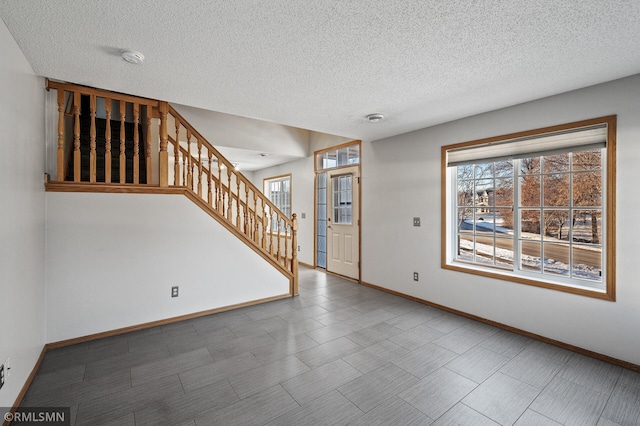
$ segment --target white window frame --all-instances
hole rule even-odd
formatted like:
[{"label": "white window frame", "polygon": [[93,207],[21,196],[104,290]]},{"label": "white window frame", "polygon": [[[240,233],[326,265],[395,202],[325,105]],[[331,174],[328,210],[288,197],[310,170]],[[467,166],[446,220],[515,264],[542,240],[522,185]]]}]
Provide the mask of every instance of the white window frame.
[{"label": "white window frame", "polygon": [[[266,197],[287,217],[291,217],[292,205],[292,174],[287,174],[283,175],[265,178],[263,180],[263,191]],[[283,197],[288,200],[288,204],[284,205],[285,202],[281,193],[279,199],[274,199],[271,188],[273,183],[281,183],[284,182],[288,182],[288,197]],[[277,232],[278,225],[275,218],[272,218],[269,222],[269,232],[273,233]],[[284,233],[282,229],[280,233]]]},{"label": "white window frame", "polygon": [[[442,222],[441,237],[442,241],[441,264],[442,268],[577,294],[615,301],[615,243],[616,143],[616,115],[599,118],[456,144],[442,147]],[[531,272],[515,267],[518,263],[518,249],[520,233],[518,215],[523,206],[519,205],[518,195],[519,179],[518,170],[514,170],[514,235],[513,239],[514,265],[513,269],[501,268],[476,262],[465,262],[456,259],[458,239],[456,170],[459,164],[483,163],[544,155],[552,155],[556,152],[570,152],[588,149],[594,147],[603,147],[602,216],[602,287],[592,282],[564,277],[560,275]]]}]

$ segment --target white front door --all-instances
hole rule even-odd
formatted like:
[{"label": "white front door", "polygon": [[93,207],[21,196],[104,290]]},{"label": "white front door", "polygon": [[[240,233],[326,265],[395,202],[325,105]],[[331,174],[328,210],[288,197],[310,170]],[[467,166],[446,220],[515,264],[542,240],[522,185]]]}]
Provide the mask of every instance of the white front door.
[{"label": "white front door", "polygon": [[360,275],[359,266],[359,166],[353,166],[327,172],[327,271],[358,280]]}]

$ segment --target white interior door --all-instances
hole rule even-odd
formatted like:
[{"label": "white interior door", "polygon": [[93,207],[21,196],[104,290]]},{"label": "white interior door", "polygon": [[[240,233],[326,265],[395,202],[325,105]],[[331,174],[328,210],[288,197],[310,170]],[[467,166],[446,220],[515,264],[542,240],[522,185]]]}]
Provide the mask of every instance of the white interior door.
[{"label": "white interior door", "polygon": [[355,279],[359,279],[359,168],[355,166],[327,172],[327,271]]}]

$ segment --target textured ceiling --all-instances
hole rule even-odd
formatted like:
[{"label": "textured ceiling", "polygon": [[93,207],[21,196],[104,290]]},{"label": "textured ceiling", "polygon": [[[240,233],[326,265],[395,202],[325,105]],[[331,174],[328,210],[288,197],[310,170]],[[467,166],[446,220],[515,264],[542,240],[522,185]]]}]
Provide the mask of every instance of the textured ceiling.
[{"label": "textured ceiling", "polygon": [[[182,104],[346,137],[373,140],[634,74],[640,72],[640,1],[610,0],[431,0],[374,1],[368,0],[286,0],[250,1],[174,0],[170,1],[0,0],[0,15],[38,75]],[[137,49],[146,55],[145,63],[137,67],[120,60],[121,49]],[[384,122],[368,124],[363,116],[377,111],[386,115]]]}]

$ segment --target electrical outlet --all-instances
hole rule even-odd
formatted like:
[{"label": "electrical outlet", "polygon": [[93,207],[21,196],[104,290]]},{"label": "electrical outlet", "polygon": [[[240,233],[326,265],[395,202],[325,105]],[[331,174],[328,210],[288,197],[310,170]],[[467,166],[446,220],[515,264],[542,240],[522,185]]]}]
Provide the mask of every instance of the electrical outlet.
[{"label": "electrical outlet", "polygon": [[420,217],[414,217],[413,220],[413,226],[418,227],[420,227],[421,226]]},{"label": "electrical outlet", "polygon": [[415,281],[419,281],[419,276],[418,272],[414,272],[413,275],[414,282]]},{"label": "electrical outlet", "polygon": [[297,247],[297,251],[300,252],[300,247],[299,244]]},{"label": "electrical outlet", "polygon": [[171,297],[174,298],[179,296],[179,286],[172,286],[171,289]]}]

